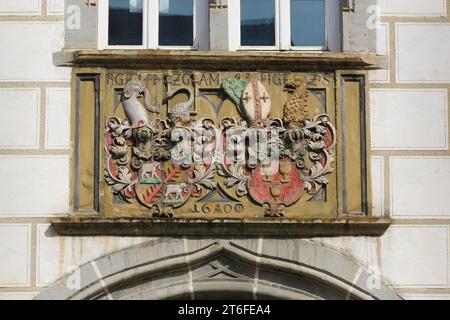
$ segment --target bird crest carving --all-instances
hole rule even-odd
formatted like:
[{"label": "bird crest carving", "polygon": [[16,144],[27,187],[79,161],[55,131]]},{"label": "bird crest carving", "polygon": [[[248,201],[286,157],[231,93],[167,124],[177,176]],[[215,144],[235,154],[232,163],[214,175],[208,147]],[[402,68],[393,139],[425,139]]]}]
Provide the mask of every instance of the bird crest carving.
[{"label": "bird crest carving", "polygon": [[306,83],[300,79],[296,78],[297,79],[292,79],[287,82],[284,88],[284,90],[291,94],[291,96],[284,105],[283,112],[283,122],[287,128],[296,128],[300,127],[303,121],[307,118],[308,114],[308,100],[309,94]]},{"label": "bird crest carving", "polygon": [[[309,113],[309,93],[306,81],[298,78],[287,81],[284,87],[278,89],[287,91],[289,96],[283,107],[282,119],[274,117],[279,113],[273,111],[282,106],[278,99],[272,99],[271,93],[262,82],[254,78],[246,80],[229,77],[222,80],[220,87],[235,105],[242,119],[227,115],[217,119],[205,115],[198,116],[192,112],[196,97],[195,87],[179,86],[166,90],[162,102],[167,104],[166,115],[160,114],[153,120],[149,120],[149,112],[160,112],[160,107],[151,105],[149,91],[140,81],[131,80],[125,86],[122,102],[126,120],[115,116],[107,118],[105,136],[105,182],[110,185],[116,201],[147,208],[148,214],[154,217],[171,217],[176,214],[197,212],[200,200],[205,198],[209,193],[219,190],[229,198],[217,203],[212,212],[202,207],[205,214],[240,212],[246,208],[258,210],[258,215],[268,217],[282,217],[290,207],[295,207],[305,192],[313,197],[326,188],[328,175],[333,172],[336,135],[330,115]],[[168,101],[180,93],[188,95],[185,101],[169,105]],[[138,100],[144,96],[144,105]]]}]

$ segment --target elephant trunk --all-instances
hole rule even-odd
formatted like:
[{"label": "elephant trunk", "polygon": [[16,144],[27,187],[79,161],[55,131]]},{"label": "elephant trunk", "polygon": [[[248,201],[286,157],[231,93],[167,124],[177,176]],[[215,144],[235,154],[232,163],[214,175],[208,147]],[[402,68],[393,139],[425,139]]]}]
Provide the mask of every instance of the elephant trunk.
[{"label": "elephant trunk", "polygon": [[150,98],[150,94],[147,88],[145,88],[143,92],[144,98],[144,104],[147,110],[148,110],[153,113],[159,113],[160,110],[159,105],[153,106],[151,105]]},{"label": "elephant trunk", "polygon": [[149,92],[147,88],[145,88],[143,92],[144,98],[144,104],[146,108],[152,107],[150,105],[150,96]]}]

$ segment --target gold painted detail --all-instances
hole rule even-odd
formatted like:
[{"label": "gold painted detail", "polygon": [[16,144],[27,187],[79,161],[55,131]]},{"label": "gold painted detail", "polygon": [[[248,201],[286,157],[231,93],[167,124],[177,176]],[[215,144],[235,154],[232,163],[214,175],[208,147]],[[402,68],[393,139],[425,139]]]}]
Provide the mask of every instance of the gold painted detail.
[{"label": "gold painted detail", "polygon": [[299,127],[308,115],[308,98],[309,94],[308,92],[306,83],[299,79],[295,79],[288,82],[285,86],[285,90],[292,93],[292,95],[289,99],[284,105],[283,114],[283,121],[288,128],[292,128]]},{"label": "gold painted detail", "polygon": [[[238,215],[249,212],[266,217],[281,217],[305,205],[299,204],[305,193],[314,197],[323,191],[329,182],[327,175],[333,172],[336,134],[330,115],[324,114],[311,114],[307,82],[299,78],[287,81],[284,89],[292,93],[284,105],[281,119],[271,115],[280,114],[279,99],[273,100],[264,84],[255,78],[241,79],[227,77],[222,80],[217,92],[234,103],[238,116],[213,117],[192,113],[198,99],[197,81],[190,86],[167,87],[162,103],[167,105],[165,118],[159,105],[150,105],[150,93],[153,89],[136,80],[128,81],[122,94],[121,100],[125,117],[111,116],[106,120],[104,145],[105,155],[104,175],[106,181],[114,195],[113,202],[119,205],[146,208],[145,215],[156,217],[171,217],[185,214],[197,216],[203,214],[231,214]],[[158,113],[157,118],[150,117],[149,113]],[[143,97],[144,104],[138,102]],[[177,98],[181,94],[186,98]]]}]

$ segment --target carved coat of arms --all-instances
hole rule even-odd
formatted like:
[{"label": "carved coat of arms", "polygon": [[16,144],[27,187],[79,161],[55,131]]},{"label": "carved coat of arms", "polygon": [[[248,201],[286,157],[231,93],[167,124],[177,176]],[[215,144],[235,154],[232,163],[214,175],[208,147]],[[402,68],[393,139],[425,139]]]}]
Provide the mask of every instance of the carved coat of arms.
[{"label": "carved coat of arms", "polygon": [[[228,201],[217,200],[216,209],[226,213],[235,214],[245,211],[245,206],[257,207],[260,217],[280,217],[285,215],[288,208],[296,204],[305,194],[316,195],[328,184],[327,175],[333,171],[336,134],[330,118],[327,114],[317,114],[310,117],[308,85],[304,80],[292,79],[283,86],[289,99],[280,102],[272,99],[269,92],[261,81],[254,79],[245,80],[229,77],[222,80],[220,89],[227,98],[233,102],[241,117],[224,117],[218,118],[197,116],[192,110],[197,93],[188,86],[179,86],[167,91],[161,103],[165,103],[180,93],[187,99],[174,103],[168,108],[166,116],[161,117],[161,105],[152,105],[148,88],[139,81],[133,80],[127,83],[121,95],[121,100],[125,117],[110,116],[106,121],[105,134],[105,178],[116,200],[146,208],[150,217],[170,217],[176,215],[177,210],[184,210],[193,214],[211,213],[202,210],[196,203],[213,199],[217,193]],[[282,116],[277,118],[271,117],[273,108],[282,108]],[[152,112],[160,118],[151,117]]]}]

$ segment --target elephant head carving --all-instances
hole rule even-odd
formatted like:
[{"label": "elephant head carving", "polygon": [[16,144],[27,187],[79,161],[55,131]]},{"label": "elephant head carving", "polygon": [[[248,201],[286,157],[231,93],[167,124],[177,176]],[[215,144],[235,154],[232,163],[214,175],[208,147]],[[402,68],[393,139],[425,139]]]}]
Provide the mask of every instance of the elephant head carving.
[{"label": "elephant head carving", "polygon": [[[152,106],[150,100],[150,94],[146,86],[139,81],[135,80],[130,80],[126,85],[123,91],[123,95],[122,102],[124,109],[126,115],[132,126],[137,126],[145,124],[149,122],[147,111],[154,113],[160,113],[160,106],[158,105]],[[138,99],[143,96],[144,98],[144,106]]]}]

